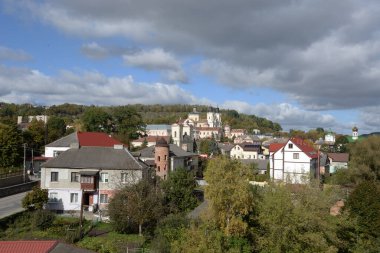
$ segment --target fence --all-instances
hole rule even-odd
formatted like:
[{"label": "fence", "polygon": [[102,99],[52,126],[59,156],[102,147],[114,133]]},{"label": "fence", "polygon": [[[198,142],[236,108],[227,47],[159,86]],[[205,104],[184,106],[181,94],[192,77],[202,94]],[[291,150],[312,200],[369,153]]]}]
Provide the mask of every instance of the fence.
[{"label": "fence", "polygon": [[24,171],[23,169],[16,169],[18,170],[10,169],[11,170],[5,169],[1,169],[0,172],[0,179],[16,176],[23,175]]}]

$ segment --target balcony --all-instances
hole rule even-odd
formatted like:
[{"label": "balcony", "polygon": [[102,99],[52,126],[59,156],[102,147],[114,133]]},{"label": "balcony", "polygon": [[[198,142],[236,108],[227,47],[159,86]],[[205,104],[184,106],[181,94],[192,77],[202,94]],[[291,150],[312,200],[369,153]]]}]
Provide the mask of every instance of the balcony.
[{"label": "balcony", "polygon": [[84,191],[96,191],[97,187],[97,185],[98,171],[81,171],[80,174],[80,179],[81,189]]}]

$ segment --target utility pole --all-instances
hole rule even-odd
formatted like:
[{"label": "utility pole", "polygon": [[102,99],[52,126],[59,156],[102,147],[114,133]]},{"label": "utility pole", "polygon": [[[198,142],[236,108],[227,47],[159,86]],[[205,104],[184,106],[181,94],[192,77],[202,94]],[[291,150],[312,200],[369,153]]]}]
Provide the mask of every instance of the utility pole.
[{"label": "utility pole", "polygon": [[23,144],[24,151],[23,166],[23,181],[25,184],[26,180],[26,143]]},{"label": "utility pole", "polygon": [[34,175],[34,151],[32,147],[31,151],[32,157],[31,164],[32,162],[32,167],[31,170],[32,168],[32,173],[30,174]]},{"label": "utility pole", "polygon": [[80,215],[80,238],[82,238],[83,232],[83,205],[84,195],[84,191],[82,188],[81,192],[82,196],[81,195]]}]

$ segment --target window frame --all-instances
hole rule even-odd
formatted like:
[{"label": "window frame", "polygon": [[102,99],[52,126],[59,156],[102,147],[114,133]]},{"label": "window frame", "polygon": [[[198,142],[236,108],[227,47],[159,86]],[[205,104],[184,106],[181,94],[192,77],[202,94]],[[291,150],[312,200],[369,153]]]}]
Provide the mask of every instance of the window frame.
[{"label": "window frame", "polygon": [[[55,203],[59,201],[58,198],[58,192],[49,192],[48,198],[48,202],[53,203]],[[55,197],[52,197],[52,195],[55,195]]]},{"label": "window frame", "polygon": [[100,204],[108,204],[109,203],[108,198],[108,194],[100,194],[99,198]]},{"label": "window frame", "polygon": [[128,183],[128,173],[126,172],[121,172],[121,182],[124,183]]},{"label": "window frame", "polygon": [[53,171],[51,173],[50,181],[53,182],[58,182],[59,180],[59,172]]},{"label": "window frame", "polygon": [[293,159],[299,159],[299,153],[293,153]]},{"label": "window frame", "polygon": [[109,174],[106,172],[102,172],[104,173],[100,173],[100,182],[104,183],[108,183],[109,181]]},{"label": "window frame", "polygon": [[70,202],[71,204],[75,204],[79,203],[79,194],[77,193],[70,193]]},{"label": "window frame", "polygon": [[79,172],[71,172],[71,182],[80,182],[80,176]]}]

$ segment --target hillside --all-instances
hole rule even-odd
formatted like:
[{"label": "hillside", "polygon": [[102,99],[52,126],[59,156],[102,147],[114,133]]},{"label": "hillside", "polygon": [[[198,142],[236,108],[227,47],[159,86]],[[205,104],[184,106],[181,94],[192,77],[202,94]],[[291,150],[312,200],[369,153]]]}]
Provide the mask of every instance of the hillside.
[{"label": "hillside", "polygon": [[[0,103],[0,122],[16,122],[18,115],[24,115],[22,116],[44,114],[58,116],[64,118],[67,123],[75,122],[73,120],[80,118],[83,113],[89,106],[72,104],[55,105],[48,107],[38,106],[34,106],[30,104],[14,104]],[[192,111],[195,107],[202,118],[206,119],[206,114],[209,109],[209,106],[199,105],[182,105],[178,104],[172,105],[148,105],[137,104],[125,106],[139,112],[146,124],[171,124],[181,119],[187,118],[188,113]],[[239,113],[234,110],[229,110],[221,109],[223,124],[228,124],[233,128],[242,128],[251,131],[254,129],[258,129],[264,133],[270,133],[282,130],[280,125],[264,118],[258,117],[254,115],[250,115]],[[110,113],[119,106],[102,106],[106,111]]]}]

